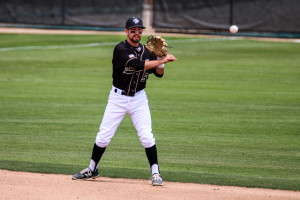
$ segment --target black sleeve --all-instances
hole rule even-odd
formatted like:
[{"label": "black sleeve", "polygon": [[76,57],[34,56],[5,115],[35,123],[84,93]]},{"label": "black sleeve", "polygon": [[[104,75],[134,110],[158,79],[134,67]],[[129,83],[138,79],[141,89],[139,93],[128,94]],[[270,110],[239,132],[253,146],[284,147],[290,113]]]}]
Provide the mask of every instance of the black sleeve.
[{"label": "black sleeve", "polygon": [[145,62],[146,61],[141,61],[135,57],[129,60],[128,61],[126,66],[130,66],[134,68],[136,70],[144,70]]},{"label": "black sleeve", "polygon": [[118,57],[118,60],[123,66],[128,67],[132,67],[136,70],[142,70],[144,69],[145,61],[140,61],[136,56],[134,52],[129,49],[124,48],[120,47],[117,46],[115,49],[115,53]]},{"label": "black sleeve", "polygon": [[150,60],[157,60],[157,56],[153,54],[149,53],[150,55]]},{"label": "black sleeve", "polygon": [[150,74],[152,74],[152,72],[155,76],[160,78],[163,77],[164,74],[159,74],[156,72],[156,68],[152,68],[152,69],[146,71]]}]

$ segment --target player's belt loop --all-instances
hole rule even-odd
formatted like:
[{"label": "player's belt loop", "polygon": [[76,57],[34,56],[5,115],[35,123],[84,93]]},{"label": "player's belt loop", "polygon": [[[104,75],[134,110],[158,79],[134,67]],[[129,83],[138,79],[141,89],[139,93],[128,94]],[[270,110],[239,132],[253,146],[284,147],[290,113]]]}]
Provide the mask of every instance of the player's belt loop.
[{"label": "player's belt loop", "polygon": [[122,90],[118,88],[117,88],[114,86],[112,86],[113,93],[114,92],[117,94],[122,95]]}]

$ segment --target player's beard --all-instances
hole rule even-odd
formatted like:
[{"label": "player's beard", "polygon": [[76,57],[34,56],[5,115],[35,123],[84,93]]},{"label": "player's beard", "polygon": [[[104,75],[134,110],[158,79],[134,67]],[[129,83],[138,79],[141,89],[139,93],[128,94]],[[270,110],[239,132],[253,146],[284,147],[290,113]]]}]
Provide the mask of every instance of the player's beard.
[{"label": "player's beard", "polygon": [[129,39],[134,43],[139,43],[141,39],[141,37],[137,34],[136,34],[131,37],[128,36]]}]

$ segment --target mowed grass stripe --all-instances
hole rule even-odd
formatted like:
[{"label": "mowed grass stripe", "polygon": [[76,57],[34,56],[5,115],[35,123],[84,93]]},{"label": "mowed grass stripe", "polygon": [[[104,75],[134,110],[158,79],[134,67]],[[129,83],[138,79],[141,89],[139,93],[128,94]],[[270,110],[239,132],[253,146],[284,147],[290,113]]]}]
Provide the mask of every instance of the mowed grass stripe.
[{"label": "mowed grass stripe", "polygon": [[[300,95],[299,44],[290,43],[265,42],[245,40],[204,40],[174,37],[167,37],[172,52],[179,60],[167,65],[165,76],[160,80],[150,75],[146,88],[152,116],[153,130],[157,142],[160,166],[164,180],[253,187],[262,187],[295,190],[300,190],[300,140],[299,136],[300,118]],[[111,60],[114,45],[103,46],[45,49],[33,49],[22,51],[0,51],[0,58],[0,145],[0,168],[14,170],[54,173],[72,174],[87,166],[89,162],[92,148],[103,114],[112,82],[111,75],[112,71]],[[117,131],[100,164],[101,176],[149,179],[150,172],[144,149],[140,143],[130,117],[126,116]],[[91,35],[87,36],[0,34],[0,48],[10,48],[26,46],[57,46],[102,43],[117,43],[125,38],[121,36]],[[188,39],[193,42],[180,42]]]}]

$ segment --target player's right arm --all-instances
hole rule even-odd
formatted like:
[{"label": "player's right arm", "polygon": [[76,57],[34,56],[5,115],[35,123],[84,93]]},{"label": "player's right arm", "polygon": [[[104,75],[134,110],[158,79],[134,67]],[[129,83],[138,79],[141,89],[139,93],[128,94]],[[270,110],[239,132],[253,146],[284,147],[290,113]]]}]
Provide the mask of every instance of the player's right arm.
[{"label": "player's right arm", "polygon": [[146,70],[154,68],[158,66],[169,62],[172,62],[178,59],[174,58],[176,57],[170,54],[169,54],[167,55],[160,60],[157,60],[145,61],[144,69]]}]

